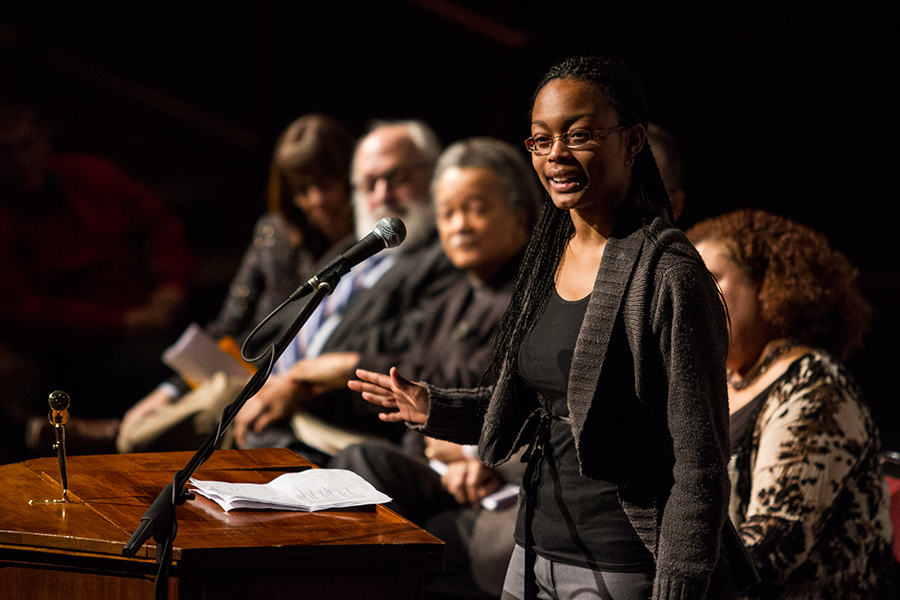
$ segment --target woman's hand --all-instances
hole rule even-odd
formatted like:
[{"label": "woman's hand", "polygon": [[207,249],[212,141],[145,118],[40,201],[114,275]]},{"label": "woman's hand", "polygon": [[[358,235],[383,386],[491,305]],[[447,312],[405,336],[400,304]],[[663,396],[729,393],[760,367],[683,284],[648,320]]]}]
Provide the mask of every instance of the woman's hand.
[{"label": "woman's hand", "polygon": [[422,424],[426,422],[429,406],[429,398],[426,388],[421,384],[411,382],[400,375],[396,367],[392,367],[389,375],[357,369],[356,374],[359,380],[352,380],[348,382],[348,388],[361,393],[363,398],[367,401],[388,408],[397,409],[396,412],[381,413],[379,417],[386,422],[394,422],[405,421],[413,423]]},{"label": "woman's hand", "polygon": [[502,481],[498,473],[485,465],[475,458],[467,458],[449,464],[447,473],[442,477],[442,485],[447,492],[451,494],[460,505],[466,505],[477,508],[482,500],[488,495],[498,490],[502,486]]}]

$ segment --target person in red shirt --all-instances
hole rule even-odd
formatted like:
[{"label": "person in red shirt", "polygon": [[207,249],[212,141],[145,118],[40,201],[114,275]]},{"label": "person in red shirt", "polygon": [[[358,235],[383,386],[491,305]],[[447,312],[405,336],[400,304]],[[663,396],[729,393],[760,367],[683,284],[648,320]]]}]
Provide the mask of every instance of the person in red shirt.
[{"label": "person in red shirt", "polygon": [[158,356],[180,320],[194,272],[194,257],[181,224],[153,192],[105,159],[78,153],[53,153],[49,129],[32,106],[12,102],[0,104],[0,382],[4,391],[0,400],[5,438],[15,447],[24,439],[24,424],[28,417],[45,413],[47,393],[60,388],[72,395],[72,413],[96,417],[119,414],[125,401],[135,396],[124,392],[144,379],[158,380]]}]

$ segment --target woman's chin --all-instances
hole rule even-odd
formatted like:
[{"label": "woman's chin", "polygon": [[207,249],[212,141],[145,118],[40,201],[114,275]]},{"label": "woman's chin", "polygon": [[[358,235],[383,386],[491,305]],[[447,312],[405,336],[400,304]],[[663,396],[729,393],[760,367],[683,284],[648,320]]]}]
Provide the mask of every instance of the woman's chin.
[{"label": "woman's chin", "polygon": [[554,191],[550,193],[551,200],[556,207],[562,209],[567,210],[578,207],[583,196],[583,188],[576,191],[562,193]]}]

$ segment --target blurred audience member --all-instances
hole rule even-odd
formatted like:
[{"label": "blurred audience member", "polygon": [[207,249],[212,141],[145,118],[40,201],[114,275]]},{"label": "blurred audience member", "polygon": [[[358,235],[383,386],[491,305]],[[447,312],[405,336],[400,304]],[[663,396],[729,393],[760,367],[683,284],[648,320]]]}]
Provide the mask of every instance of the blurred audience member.
[{"label": "blurred audience member", "polygon": [[312,316],[278,362],[275,371],[259,392],[249,399],[235,419],[235,432],[239,445],[247,447],[288,446],[321,465],[343,447],[366,436],[388,437],[397,441],[405,428],[379,421],[376,410],[340,384],[353,369],[360,355],[401,354],[419,337],[430,303],[463,276],[446,257],[437,238],[428,187],[441,146],[432,130],[419,120],[378,123],[358,144],[352,166],[352,176],[357,237],[366,236],[380,219],[389,216],[401,218],[407,229],[406,239],[399,247],[380,252],[356,266],[341,281]]},{"label": "blurred audience member", "polygon": [[[252,240],[245,253],[217,318],[205,327],[213,338],[230,337],[241,343],[258,324],[315,272],[315,266],[323,257],[346,248],[355,240],[349,171],[356,137],[343,124],[326,115],[310,114],[295,120],[281,134],[272,155],[267,191],[268,211],[257,221]],[[117,438],[119,452],[184,450],[196,448],[217,421],[222,409],[235,398],[243,385],[242,381],[230,382],[215,376],[192,392],[183,380],[176,378],[163,383],[126,413]],[[268,342],[275,332],[263,328],[264,334],[255,340],[255,346]],[[191,423],[199,414],[201,425]]]},{"label": "blurred audience member", "polygon": [[84,154],[53,152],[49,124],[34,106],[10,100],[0,104],[0,380],[2,384],[3,438],[14,456],[24,450],[26,420],[33,415],[47,415],[46,396],[55,389],[65,390],[72,398],[72,414],[101,417],[120,413],[126,398],[165,373],[158,360],[151,361],[178,326],[192,279],[194,258],[180,223],[151,191],[106,160]]},{"label": "blurred audience member", "polygon": [[760,574],[761,582],[749,597],[769,599],[844,598],[896,598],[898,590],[891,588],[892,536],[886,485],[878,464],[879,438],[861,391],[840,361],[861,344],[871,310],[858,289],[857,272],[842,254],[830,248],[824,236],[784,218],[759,211],[743,210],[699,223],[687,232],[718,282],[730,319],[730,343],[727,361],[733,466],[731,517]]},{"label": "blurred audience member", "polygon": [[679,147],[671,133],[654,123],[649,123],[647,130],[647,137],[671,203],[673,216],[673,222],[677,223],[683,214],[686,204],[686,197],[683,187],[685,171],[683,157]]},{"label": "blurred audience member", "polygon": [[[418,341],[402,356],[381,355],[356,357],[363,368],[388,370],[394,364],[411,375],[445,387],[475,387],[489,362],[492,337],[511,297],[521,256],[542,203],[541,188],[528,161],[517,149],[504,142],[488,138],[475,138],[451,144],[437,163],[432,187],[438,228],[444,251],[456,266],[466,271],[467,277],[437,299]],[[492,513],[480,510],[480,501],[509,481],[518,485],[524,470],[519,462],[501,471],[485,467],[475,455],[474,448],[436,440],[412,431],[405,433],[404,449],[390,444],[369,441],[347,447],[331,461],[330,467],[354,470],[394,499],[388,506],[446,541],[445,571],[428,585],[446,596],[468,597],[483,590],[498,596],[513,547],[516,506]],[[448,470],[443,477],[429,467],[428,458],[445,464]]]}]

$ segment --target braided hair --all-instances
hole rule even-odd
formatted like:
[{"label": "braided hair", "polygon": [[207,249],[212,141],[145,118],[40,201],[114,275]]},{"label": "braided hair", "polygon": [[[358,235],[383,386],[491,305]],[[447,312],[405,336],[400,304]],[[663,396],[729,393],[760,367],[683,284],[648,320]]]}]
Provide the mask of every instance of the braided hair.
[{"label": "braided hair", "polygon": [[[574,232],[574,226],[567,210],[557,208],[546,196],[542,213],[525,253],[511,301],[500,323],[495,340],[491,362],[482,380],[482,384],[490,384],[496,380],[505,362],[514,367],[517,360],[518,350],[524,336],[536,320],[554,285],[554,275],[570,238]],[[619,114],[619,126],[630,127],[639,123],[646,128],[649,123],[647,107],[640,82],[633,70],[619,60],[603,57],[572,57],[552,66],[538,84],[531,101],[532,109],[540,91],[554,79],[571,79],[590,83],[602,91],[612,108]],[[644,232],[655,242],[648,228],[649,223],[661,210],[672,220],[671,204],[651,150],[647,140],[634,159],[631,187],[625,203],[636,203],[641,212]]]}]

